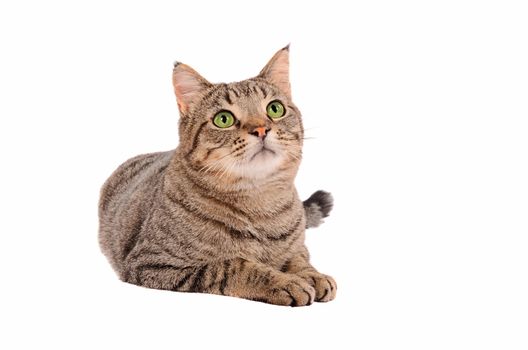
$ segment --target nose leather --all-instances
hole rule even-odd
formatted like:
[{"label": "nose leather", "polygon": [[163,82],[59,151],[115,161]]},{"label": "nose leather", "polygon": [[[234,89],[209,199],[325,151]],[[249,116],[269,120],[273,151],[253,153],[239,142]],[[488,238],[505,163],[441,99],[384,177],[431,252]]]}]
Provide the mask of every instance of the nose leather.
[{"label": "nose leather", "polygon": [[267,136],[267,134],[271,129],[271,125],[269,121],[269,120],[263,118],[257,117],[252,117],[247,120],[245,124],[245,128],[248,132],[248,133],[263,139]]},{"label": "nose leather", "polygon": [[261,126],[263,127],[258,127],[254,128],[252,134],[257,133],[259,138],[260,136],[261,138],[266,135],[267,129],[266,131],[266,127],[265,127]]}]

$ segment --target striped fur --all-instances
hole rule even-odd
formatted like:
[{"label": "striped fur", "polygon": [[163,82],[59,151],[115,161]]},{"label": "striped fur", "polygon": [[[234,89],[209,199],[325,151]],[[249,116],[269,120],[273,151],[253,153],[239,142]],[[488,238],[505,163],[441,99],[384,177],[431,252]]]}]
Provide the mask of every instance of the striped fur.
[{"label": "striped fur", "polygon": [[[301,158],[303,131],[300,113],[291,100],[287,75],[288,52],[287,48],[279,51],[256,78],[229,84],[211,84],[188,66],[176,64],[174,70],[174,85],[180,111],[180,143],[174,151],[137,156],[124,163],[111,175],[102,188],[99,208],[101,249],[123,281],[151,288],[188,292],[201,292],[233,296],[280,305],[302,306],[317,301],[329,301],[335,297],[336,283],[331,277],[321,274],[310,265],[308,252],[304,244],[304,228],[318,225],[331,208],[331,197],[326,193],[312,196],[304,204],[299,198],[293,183]],[[231,128],[219,129],[211,121],[219,110],[230,110],[238,121]],[[266,105],[273,100],[281,100],[286,110],[284,117],[274,121],[266,115]],[[255,128],[266,127],[265,137],[254,132]]]}]

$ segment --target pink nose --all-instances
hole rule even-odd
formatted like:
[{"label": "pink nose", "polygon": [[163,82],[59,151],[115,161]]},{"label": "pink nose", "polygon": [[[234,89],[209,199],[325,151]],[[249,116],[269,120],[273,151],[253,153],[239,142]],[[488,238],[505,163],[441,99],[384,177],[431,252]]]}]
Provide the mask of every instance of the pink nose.
[{"label": "pink nose", "polygon": [[267,136],[267,132],[271,129],[267,129],[266,127],[256,127],[249,133],[256,136],[262,139],[263,139]]}]

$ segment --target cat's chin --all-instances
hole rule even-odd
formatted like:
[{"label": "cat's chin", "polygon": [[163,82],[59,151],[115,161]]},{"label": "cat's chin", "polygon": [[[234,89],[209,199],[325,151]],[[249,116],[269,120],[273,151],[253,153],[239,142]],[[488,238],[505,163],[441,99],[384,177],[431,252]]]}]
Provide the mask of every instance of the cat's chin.
[{"label": "cat's chin", "polygon": [[253,154],[250,158],[249,162],[257,161],[264,162],[265,162],[274,158],[277,157],[277,152],[269,148],[263,147],[258,151]]},{"label": "cat's chin", "polygon": [[233,171],[238,175],[246,178],[257,179],[267,178],[271,174],[275,173],[280,166],[283,160],[283,158],[277,151],[269,149],[263,148],[249,157]]}]

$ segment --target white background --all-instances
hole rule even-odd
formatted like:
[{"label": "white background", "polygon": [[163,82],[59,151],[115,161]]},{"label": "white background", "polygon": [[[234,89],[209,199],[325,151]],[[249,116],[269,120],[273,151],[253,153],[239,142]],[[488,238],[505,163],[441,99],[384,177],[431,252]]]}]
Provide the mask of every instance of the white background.
[{"label": "white background", "polygon": [[[63,1],[3,1],[0,5],[0,130],[2,219],[0,248],[2,349],[143,349],[194,348],[265,349],[301,348],[374,349],[528,349],[528,126],[528,12],[522,1],[368,1],[354,2],[218,1],[206,3],[190,0],[161,2]],[[291,42],[291,83],[295,102],[303,113],[308,139],[297,184],[303,197],[322,187],[335,195],[335,210],[323,226],[306,234],[314,265],[337,279],[339,289],[336,301],[304,308],[285,308],[226,297],[147,290],[119,282],[97,246],[97,204],[100,185],[121,162],[136,154],[171,149],[177,145],[177,110],[171,84],[172,61],[187,62],[212,82],[241,80],[256,75],[275,51]]]}]

